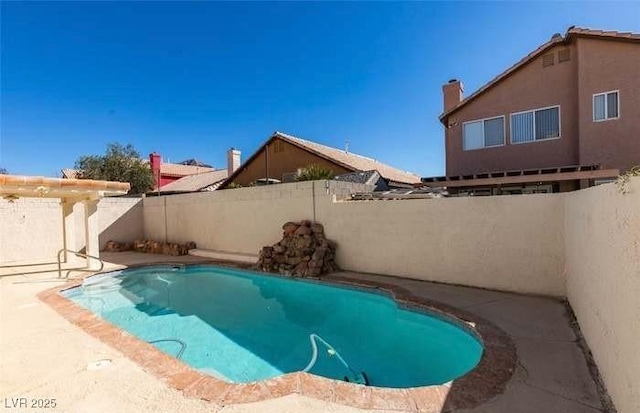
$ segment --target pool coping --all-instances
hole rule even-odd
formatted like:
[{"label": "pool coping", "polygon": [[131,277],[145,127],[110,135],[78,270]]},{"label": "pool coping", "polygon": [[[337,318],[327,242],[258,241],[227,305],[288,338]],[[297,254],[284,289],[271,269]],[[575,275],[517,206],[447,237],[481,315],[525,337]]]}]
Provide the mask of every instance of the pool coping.
[{"label": "pool coping", "polygon": [[[399,410],[417,412],[445,412],[457,409],[472,408],[503,393],[515,369],[517,357],[515,343],[505,332],[489,321],[453,306],[415,296],[408,290],[393,284],[364,280],[340,274],[312,280],[321,283],[373,292],[380,292],[388,296],[401,306],[409,309],[427,312],[463,328],[478,337],[484,345],[483,355],[477,366],[471,371],[452,382],[440,385],[399,389],[365,386],[330,379],[303,372],[296,372],[252,383],[229,383],[203,373],[112,324],[63,296],[61,292],[82,284],[83,279],[99,274],[91,274],[43,291],[37,297],[47,304],[65,319],[99,340],[111,346],[141,366],[145,370],[187,396],[205,400],[220,406],[261,401],[293,394],[298,394],[313,398],[363,409],[378,410]],[[131,265],[102,272],[110,272],[122,269],[149,266],[184,265],[188,266],[208,264],[234,268],[249,269],[246,264],[205,260],[188,264],[167,262]],[[268,276],[280,276],[264,273]]]}]

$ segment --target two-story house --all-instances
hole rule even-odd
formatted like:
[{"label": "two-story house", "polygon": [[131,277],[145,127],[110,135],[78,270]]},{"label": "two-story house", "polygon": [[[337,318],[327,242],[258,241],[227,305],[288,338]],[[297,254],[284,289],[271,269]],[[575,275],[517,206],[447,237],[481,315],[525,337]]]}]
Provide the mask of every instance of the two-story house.
[{"label": "two-story house", "polygon": [[453,193],[489,194],[569,191],[610,179],[640,163],[640,34],[593,30],[570,27],[564,37],[558,34],[468,97],[463,98],[463,84],[455,79],[443,86],[444,111],[440,119],[445,128],[446,177],[422,178],[425,185],[446,187]]}]

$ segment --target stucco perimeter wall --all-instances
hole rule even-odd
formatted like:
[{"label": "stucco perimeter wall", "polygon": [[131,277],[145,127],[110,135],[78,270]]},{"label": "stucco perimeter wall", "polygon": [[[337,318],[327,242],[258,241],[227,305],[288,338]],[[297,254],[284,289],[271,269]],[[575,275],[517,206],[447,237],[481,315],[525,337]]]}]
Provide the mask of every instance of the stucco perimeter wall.
[{"label": "stucco perimeter wall", "polygon": [[[63,227],[62,208],[58,199],[21,198],[12,203],[0,198],[0,265],[13,265],[51,263],[56,261],[56,254],[63,246]],[[109,240],[132,241],[143,236],[142,203],[141,198],[104,198],[98,204],[98,225],[100,248]],[[84,249],[84,208],[82,203],[76,203],[73,210],[74,234],[68,238],[68,248],[78,250]]]},{"label": "stucco perimeter wall", "polygon": [[587,342],[593,354],[608,391],[620,413],[640,413],[640,178],[636,178],[629,184],[629,193],[621,194],[613,183],[568,194],[566,200],[565,229],[565,242],[568,298]]},{"label": "stucco perimeter wall", "polygon": [[347,270],[393,275],[425,280],[474,286],[511,291],[559,296],[565,296],[563,272],[564,263],[563,226],[564,194],[540,194],[527,196],[514,196],[400,200],[394,201],[326,202],[318,207],[318,220],[324,224],[327,235],[338,243],[337,262],[340,267]]},{"label": "stucco perimeter wall", "polygon": [[[143,236],[143,205],[142,198],[118,197],[112,198],[104,198],[98,203],[99,223],[100,232],[99,239],[100,249],[104,248],[105,244],[110,240],[122,242],[131,242]],[[83,248],[85,242],[81,242]]]},{"label": "stucco perimeter wall", "polygon": [[230,189],[217,191],[157,197],[147,197],[144,201],[144,228],[145,238],[162,241],[177,242],[195,241],[199,249],[203,249],[257,255],[261,247],[276,243],[281,237],[283,224],[288,221],[305,220],[314,220],[316,200],[321,197],[328,198],[331,194],[341,198],[352,192],[365,190],[365,186],[346,182],[333,182],[318,181],[281,184],[258,187]]},{"label": "stucco perimeter wall", "polygon": [[305,182],[261,187],[243,188],[159,197],[147,197],[144,202],[144,219],[145,237],[149,239],[173,242],[195,241],[198,248],[203,249],[250,254],[257,254],[261,246],[276,243],[282,231],[280,226],[288,220],[313,219],[312,182]]},{"label": "stucco perimeter wall", "polygon": [[337,242],[337,263],[344,269],[521,292],[564,296],[563,194],[469,198],[335,202],[332,198],[343,199],[357,188],[352,183],[316,181],[171,196],[147,197],[144,201],[144,225],[146,238],[163,241],[179,242],[194,241],[202,249],[250,254],[257,254],[261,247],[277,242],[281,236],[281,226],[286,221],[307,219],[322,222],[329,238]]},{"label": "stucco perimeter wall", "polygon": [[61,208],[59,200],[51,199],[21,198],[12,203],[0,198],[0,265],[31,262],[35,263],[48,262],[55,258],[57,251],[62,247],[63,241]]}]

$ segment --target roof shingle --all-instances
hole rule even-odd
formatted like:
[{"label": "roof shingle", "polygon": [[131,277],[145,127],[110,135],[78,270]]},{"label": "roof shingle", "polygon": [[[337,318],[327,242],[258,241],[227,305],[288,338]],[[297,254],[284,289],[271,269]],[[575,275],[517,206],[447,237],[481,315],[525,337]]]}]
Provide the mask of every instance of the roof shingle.
[{"label": "roof shingle", "polygon": [[420,183],[420,178],[418,175],[392,167],[377,160],[356,154],[303,139],[277,131],[274,136],[289,142],[330,160],[337,163],[345,166],[349,169],[356,171],[365,171],[376,170],[384,178],[394,182],[410,184]]},{"label": "roof shingle", "polygon": [[161,175],[182,177],[197,174],[201,174],[207,172],[211,172],[215,171],[215,169],[208,167],[189,165],[178,164],[168,163],[161,163]]},{"label": "roof shingle", "polygon": [[163,186],[160,190],[160,192],[193,192],[202,190],[208,187],[221,184],[228,176],[228,171],[225,169],[220,169],[193,175],[189,175]]},{"label": "roof shingle", "polygon": [[62,174],[62,178],[69,179],[78,179],[79,175],[80,175],[80,171],[70,168],[65,168],[61,170]]}]

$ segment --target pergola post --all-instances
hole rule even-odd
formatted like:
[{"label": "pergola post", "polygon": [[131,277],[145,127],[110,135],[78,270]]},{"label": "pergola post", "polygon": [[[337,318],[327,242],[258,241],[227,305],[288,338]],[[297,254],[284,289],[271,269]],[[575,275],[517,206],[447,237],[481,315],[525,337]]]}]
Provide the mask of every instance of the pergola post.
[{"label": "pergola post", "polygon": [[[69,198],[61,198],[63,226],[63,248],[76,251],[77,246],[77,242],[76,238],[77,230],[73,212],[76,201]],[[78,260],[76,254],[70,254],[65,251],[64,254],[64,262],[68,264],[71,263],[76,263]]]},{"label": "pergola post", "polygon": [[[99,228],[97,208],[99,199],[88,199],[83,201],[84,207],[84,220],[86,248],[86,255],[90,256],[99,257]],[[99,269],[100,265],[99,261],[87,257],[87,267],[90,269]]]}]

